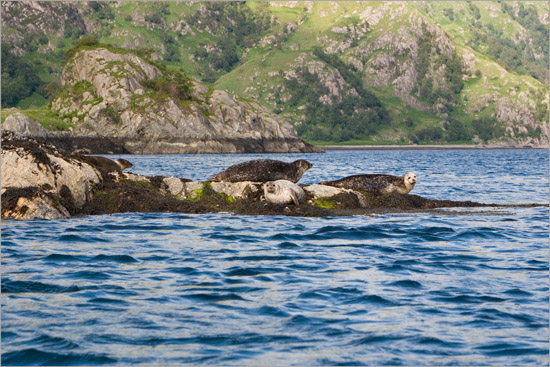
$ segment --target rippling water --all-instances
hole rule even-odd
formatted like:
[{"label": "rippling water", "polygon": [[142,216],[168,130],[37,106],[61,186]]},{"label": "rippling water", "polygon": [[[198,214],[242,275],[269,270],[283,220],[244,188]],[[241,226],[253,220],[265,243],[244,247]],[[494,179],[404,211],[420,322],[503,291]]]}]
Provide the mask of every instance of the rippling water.
[{"label": "rippling water", "polygon": [[[318,218],[236,216],[231,214],[188,215],[179,213],[139,213],[81,217],[52,221],[2,221],[2,365],[194,364],[242,365],[549,365],[549,314],[549,207],[524,208],[447,210],[445,214],[417,213]],[[536,150],[497,150],[493,151],[389,151],[333,152],[321,155],[305,155],[315,166],[302,177],[305,184],[362,172],[417,173],[420,179],[413,193],[436,199],[472,200],[490,203],[548,203],[548,152]],[[171,175],[201,180],[236,162],[262,157],[293,161],[297,155],[199,155],[195,156],[129,156],[136,173]]]}]

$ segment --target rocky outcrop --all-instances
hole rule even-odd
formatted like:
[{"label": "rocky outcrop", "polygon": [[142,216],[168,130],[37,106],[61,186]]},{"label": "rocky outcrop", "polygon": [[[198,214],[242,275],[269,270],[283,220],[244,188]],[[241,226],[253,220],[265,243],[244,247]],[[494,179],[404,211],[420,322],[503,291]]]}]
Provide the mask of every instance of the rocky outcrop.
[{"label": "rocky outcrop", "polygon": [[466,201],[432,200],[409,194],[379,195],[321,185],[301,185],[306,194],[305,203],[298,206],[268,204],[263,197],[262,182],[199,182],[177,177],[147,176],[106,170],[87,162],[94,162],[79,154],[71,155],[63,154],[53,146],[28,137],[23,137],[7,130],[2,136],[2,173],[1,212],[2,218],[31,220],[39,218],[46,219],[56,219],[85,214],[89,215],[126,212],[174,212],[197,213],[232,212],[237,214],[260,215],[321,216],[348,215],[363,215],[381,211],[424,210],[447,207],[495,206]]},{"label": "rocky outcrop", "polygon": [[7,117],[2,126],[2,130],[11,131],[24,136],[43,138],[48,137],[53,135],[42,126],[39,122],[35,121],[20,113],[13,113]]},{"label": "rocky outcrop", "polygon": [[172,153],[239,153],[262,152],[314,152],[319,150],[301,141],[292,126],[256,102],[241,100],[224,91],[212,90],[197,82],[192,83],[192,100],[180,100],[166,91],[151,90],[144,81],[163,79],[163,84],[169,77],[154,65],[130,52],[114,51],[101,47],[95,49],[79,51],[68,63],[63,73],[62,84],[68,93],[63,93],[53,101],[52,108],[62,116],[77,116],[66,122],[75,122],[73,135],[98,138],[119,139],[129,153],[153,154]]},{"label": "rocky outcrop", "polygon": [[2,188],[2,217],[6,217],[26,219],[43,218],[53,219],[67,217],[72,214],[77,214],[90,197],[94,185],[102,181],[103,177],[97,169],[82,161],[61,153],[53,146],[14,133],[6,130],[2,135],[1,174]]}]

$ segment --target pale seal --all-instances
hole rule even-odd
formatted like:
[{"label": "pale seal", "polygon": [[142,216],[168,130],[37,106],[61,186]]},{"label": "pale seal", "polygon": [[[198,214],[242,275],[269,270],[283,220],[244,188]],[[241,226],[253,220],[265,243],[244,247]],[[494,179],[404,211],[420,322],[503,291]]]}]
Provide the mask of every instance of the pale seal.
[{"label": "pale seal", "polygon": [[271,181],[264,183],[263,187],[264,189],[264,196],[267,202],[274,204],[287,204],[294,203],[297,207],[305,198],[305,193],[303,189],[299,186],[294,183],[287,180],[277,180],[275,181]]},{"label": "pale seal", "polygon": [[259,159],[240,163],[230,166],[224,171],[217,174],[207,181],[220,182],[237,182],[244,181],[263,182],[279,180],[287,180],[295,183],[299,181],[305,171],[311,168],[312,164],[307,161],[302,159],[289,163],[281,161],[268,159]]},{"label": "pale seal", "polygon": [[115,160],[100,156],[88,155],[83,155],[78,153],[74,153],[73,156],[75,156],[87,163],[94,166],[99,169],[107,172],[111,172],[115,171],[122,175],[122,170],[133,167],[132,163],[125,159],[120,158]]},{"label": "pale seal", "polygon": [[395,193],[404,194],[408,194],[414,187],[417,181],[417,176],[413,173],[408,173],[403,176],[396,176],[381,174],[366,174],[349,176],[338,180],[321,182],[320,184],[342,188],[356,190],[385,194]]}]

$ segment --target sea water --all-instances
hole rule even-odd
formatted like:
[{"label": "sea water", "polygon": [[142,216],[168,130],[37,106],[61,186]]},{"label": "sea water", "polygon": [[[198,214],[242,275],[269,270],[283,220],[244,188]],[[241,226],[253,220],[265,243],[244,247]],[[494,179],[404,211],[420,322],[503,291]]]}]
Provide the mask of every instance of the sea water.
[{"label": "sea water", "polygon": [[[195,215],[176,213],[131,213],[76,217],[60,220],[2,221],[2,365],[112,365],[149,364],[237,365],[549,365],[549,210],[547,206],[525,207],[447,209],[440,212],[396,213],[346,217],[302,218],[278,216],[237,216],[230,213]],[[309,184],[359,173],[417,174],[419,181],[412,193],[434,199],[471,200],[486,203],[549,203],[548,150],[397,150],[393,151],[330,151],[325,154],[169,155],[120,156],[133,162],[132,172],[204,180],[232,164],[252,159],[267,158],[284,160],[307,159],[314,165],[299,182]]]}]

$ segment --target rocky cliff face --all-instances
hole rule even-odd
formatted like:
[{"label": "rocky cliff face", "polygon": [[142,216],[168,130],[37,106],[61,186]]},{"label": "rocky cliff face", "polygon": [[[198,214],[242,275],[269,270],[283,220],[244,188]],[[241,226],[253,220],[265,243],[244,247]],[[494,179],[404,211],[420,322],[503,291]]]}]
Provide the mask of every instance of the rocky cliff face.
[{"label": "rocky cliff face", "polygon": [[[79,31],[83,33],[86,31],[85,21],[81,16],[77,7],[70,3],[64,2],[42,2],[30,1],[28,2],[3,2],[1,6],[2,12],[3,31],[1,37],[3,43],[8,43],[13,46],[13,51],[16,55],[21,56],[29,52],[32,47],[30,39],[48,35],[53,39],[55,37],[62,37],[72,29]],[[57,46],[46,37],[45,42],[40,42],[38,48],[39,52],[45,53],[54,50]],[[10,28],[10,31],[5,31],[6,26]]]},{"label": "rocky cliff face", "polygon": [[132,53],[114,51],[100,47],[96,49],[79,51],[69,62],[63,71],[62,84],[69,93],[63,93],[53,101],[52,108],[75,124],[73,134],[83,136],[123,139],[126,150],[132,153],[152,154],[171,153],[233,153],[256,152],[312,152],[316,149],[301,141],[292,126],[265,108],[254,102],[240,100],[224,91],[212,90],[197,82],[192,83],[192,100],[179,100],[168,93],[148,89],[143,82],[165,77],[164,73],[157,67]]}]

